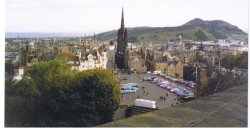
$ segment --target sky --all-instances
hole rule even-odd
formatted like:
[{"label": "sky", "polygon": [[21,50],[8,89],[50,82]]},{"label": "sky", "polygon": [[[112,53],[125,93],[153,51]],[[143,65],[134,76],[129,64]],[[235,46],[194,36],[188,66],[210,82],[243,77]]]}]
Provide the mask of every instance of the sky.
[{"label": "sky", "polygon": [[195,18],[200,18],[204,20],[222,20],[237,26],[244,31],[248,31],[248,0],[5,0],[5,32],[71,32],[98,33],[120,28],[121,12],[123,7],[124,11],[125,27],[151,26],[152,27],[164,27],[179,26]]}]

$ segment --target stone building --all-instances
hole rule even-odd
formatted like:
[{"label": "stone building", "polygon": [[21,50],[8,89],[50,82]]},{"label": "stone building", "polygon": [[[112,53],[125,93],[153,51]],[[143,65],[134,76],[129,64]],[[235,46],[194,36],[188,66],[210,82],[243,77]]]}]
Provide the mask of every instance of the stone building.
[{"label": "stone building", "polygon": [[129,61],[129,65],[128,66],[130,71],[138,73],[143,73],[147,72],[147,69],[146,64],[144,59],[141,59],[136,56],[136,57],[130,60]]},{"label": "stone building", "polygon": [[166,56],[158,56],[156,57],[155,58],[155,69],[156,71],[160,71],[164,73],[166,73],[168,65]]},{"label": "stone building", "polygon": [[107,67],[107,59],[106,52],[101,52],[97,50],[91,50],[88,52],[85,51],[81,52],[83,51],[78,51],[75,57],[74,63],[73,61],[69,62],[71,65],[71,69],[75,69],[81,71],[90,69],[94,69],[101,68],[106,69]]},{"label": "stone building", "polygon": [[154,59],[155,63],[154,66],[156,71],[160,71],[165,74],[167,74],[174,77],[181,78],[183,77],[183,63],[181,59],[179,58],[181,57],[175,56],[166,51],[159,52],[155,51],[154,52]]}]

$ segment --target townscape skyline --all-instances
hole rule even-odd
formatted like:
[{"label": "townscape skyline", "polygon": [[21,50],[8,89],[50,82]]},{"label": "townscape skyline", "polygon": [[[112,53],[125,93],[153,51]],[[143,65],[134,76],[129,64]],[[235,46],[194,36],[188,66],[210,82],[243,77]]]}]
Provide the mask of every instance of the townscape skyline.
[{"label": "townscape skyline", "polygon": [[[3,87],[2,92],[4,100],[4,122],[0,122],[6,127],[93,127],[98,126],[111,127],[118,126],[139,127],[143,126],[154,127],[205,127],[246,127],[248,123],[248,40],[248,35],[238,28],[246,26],[245,5],[240,5],[246,0],[241,0],[240,4],[223,0],[217,1],[213,0],[202,2],[195,0],[180,0],[176,3],[171,0],[155,0],[154,3],[150,0],[143,2],[128,0],[119,1],[109,0],[104,2],[100,0],[73,0],[69,1],[63,0],[54,0],[52,4],[49,0],[7,0],[6,9],[12,10],[13,16],[7,11],[6,27],[3,51],[5,58]],[[70,35],[79,30],[83,31],[80,36]],[[92,31],[93,36],[85,36],[87,31]],[[154,28],[146,28],[141,26],[150,26]],[[98,33],[109,30],[116,30],[102,33]],[[11,31],[23,31],[21,32],[7,32]],[[218,11],[218,5],[222,7]]]},{"label": "townscape skyline", "polygon": [[126,25],[126,27],[139,27],[143,26],[156,27],[173,27],[182,25],[195,18],[200,18],[204,20],[222,20],[238,27],[247,33],[248,29],[248,0],[242,0],[238,1],[234,0],[227,1],[223,0],[218,1],[212,0],[208,1],[188,0],[190,1],[178,0],[171,0],[167,1],[161,0],[136,1],[126,0],[128,1],[120,0],[110,0],[106,1],[94,0],[91,1],[87,0],[75,0],[71,1],[61,0],[57,0],[52,3],[47,0],[39,0],[35,1],[29,0],[7,0],[5,3],[5,32],[79,32],[84,32],[88,34],[99,33],[119,28],[120,25],[119,20],[121,16],[120,13],[123,6]]}]

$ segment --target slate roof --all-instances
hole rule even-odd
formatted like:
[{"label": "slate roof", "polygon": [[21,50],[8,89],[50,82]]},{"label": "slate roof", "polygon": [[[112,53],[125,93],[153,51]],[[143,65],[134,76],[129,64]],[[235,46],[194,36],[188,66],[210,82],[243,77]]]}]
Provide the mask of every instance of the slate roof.
[{"label": "slate roof", "polygon": [[167,60],[166,56],[156,56],[155,59],[156,62],[167,62]]}]

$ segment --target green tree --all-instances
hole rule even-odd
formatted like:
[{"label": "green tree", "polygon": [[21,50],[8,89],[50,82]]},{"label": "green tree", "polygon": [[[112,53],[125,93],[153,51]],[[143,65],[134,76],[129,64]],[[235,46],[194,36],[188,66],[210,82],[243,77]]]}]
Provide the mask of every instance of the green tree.
[{"label": "green tree", "polygon": [[34,81],[27,76],[24,76],[21,81],[16,84],[11,85],[15,87],[12,88],[15,89],[15,95],[17,95],[28,99],[32,99],[30,98],[34,99],[34,98],[39,96],[40,94]]},{"label": "green tree", "polygon": [[79,73],[77,78],[81,80],[79,81],[75,81],[78,82],[74,84],[73,92],[77,93],[80,97],[80,99],[84,99],[81,103],[87,105],[82,108],[78,110],[85,114],[80,115],[78,115],[83,117],[76,121],[78,122],[82,122],[79,120],[85,119],[84,124],[80,124],[77,126],[83,126],[81,125],[89,126],[93,126],[93,124],[101,124],[110,121],[112,121],[113,112],[118,108],[119,104],[120,91],[119,84],[113,79],[113,75],[111,71],[103,70],[90,70],[88,71]]},{"label": "green tree", "polygon": [[[113,113],[119,107],[120,88],[111,71],[102,69],[96,70],[91,70],[80,72],[74,70],[70,70],[66,63],[61,60],[51,60],[53,61],[43,62],[32,65],[29,71],[30,77],[25,77],[18,83],[11,86],[11,91],[8,90],[6,101],[6,126],[95,126],[112,120]],[[18,111],[20,106],[23,111]],[[14,115],[15,112],[18,115]]]},{"label": "green tree", "polygon": [[11,60],[9,60],[5,62],[5,72],[7,72],[9,74],[13,74],[14,70],[13,72],[14,68],[14,65],[13,65]]},{"label": "green tree", "polygon": [[32,80],[26,76],[24,76],[24,77],[20,82],[16,84],[12,84],[8,82],[5,87],[9,89],[7,91],[6,89],[5,106],[5,121],[6,121],[5,125],[8,126],[32,126],[33,124],[33,119],[35,113],[34,112],[36,101],[40,95],[33,80]]},{"label": "green tree", "polygon": [[236,66],[239,68],[248,69],[248,54],[249,53],[245,52],[241,54],[236,56],[235,65]]},{"label": "green tree", "polygon": [[55,58],[58,60],[62,60],[66,61],[66,62],[70,60],[74,60],[75,55],[71,52],[65,52],[58,54]]},{"label": "green tree", "polygon": [[225,68],[232,69],[233,69],[235,63],[236,57],[236,56],[229,54],[230,55],[225,55],[227,56],[223,57],[221,61],[221,65],[225,67]]},{"label": "green tree", "polygon": [[22,47],[21,50],[20,58],[19,58],[22,66],[26,66],[27,65],[28,57],[28,46],[25,47],[27,48]]},{"label": "green tree", "polygon": [[235,55],[230,54],[225,56],[226,57],[223,57],[221,61],[221,65],[225,67],[225,68],[232,69],[235,67],[240,68],[247,69],[248,67],[248,53],[244,52],[243,54]]}]

